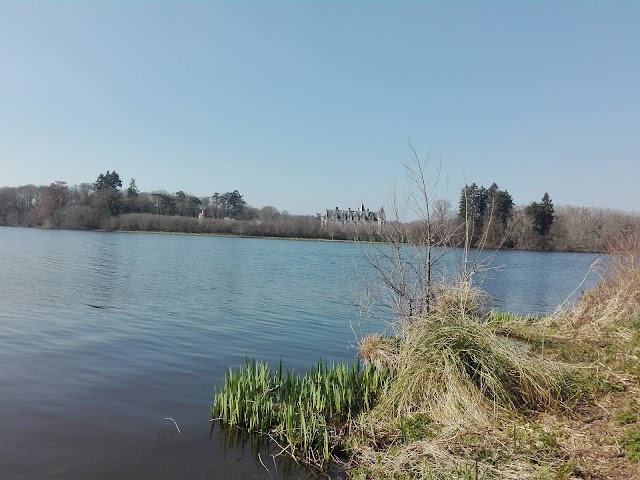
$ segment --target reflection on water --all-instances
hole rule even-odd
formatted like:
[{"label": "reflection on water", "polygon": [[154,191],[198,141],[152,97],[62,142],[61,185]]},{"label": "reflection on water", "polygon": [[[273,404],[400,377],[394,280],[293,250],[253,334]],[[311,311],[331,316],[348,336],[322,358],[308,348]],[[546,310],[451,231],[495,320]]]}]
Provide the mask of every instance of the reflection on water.
[{"label": "reflection on water", "polygon": [[[302,369],[323,358],[349,362],[355,357],[355,336],[385,327],[373,322],[353,322],[356,311],[349,301],[361,287],[355,269],[366,270],[360,246],[352,244],[188,236],[56,231],[0,227],[0,430],[2,438],[0,461],[5,478],[28,479],[53,478],[155,478],[283,478],[287,468],[278,465],[277,476],[262,454],[257,463],[250,441],[233,445],[211,430],[209,408],[215,386],[223,381],[226,369],[244,364],[245,356]],[[500,252],[494,262],[503,269],[490,271],[483,286],[491,293],[498,308],[521,313],[543,313],[551,311],[577,287],[596,255]],[[182,433],[177,436],[166,416],[176,419]]]},{"label": "reflection on water", "polygon": [[233,454],[240,451],[251,457],[254,464],[262,466],[268,475],[276,475],[280,478],[295,480],[325,480],[330,478],[335,479],[346,476],[334,465],[326,471],[321,471],[314,469],[304,468],[276,443],[267,436],[247,433],[246,431],[233,427],[226,426],[217,422],[212,422],[210,432],[210,439],[220,446],[225,453]]}]

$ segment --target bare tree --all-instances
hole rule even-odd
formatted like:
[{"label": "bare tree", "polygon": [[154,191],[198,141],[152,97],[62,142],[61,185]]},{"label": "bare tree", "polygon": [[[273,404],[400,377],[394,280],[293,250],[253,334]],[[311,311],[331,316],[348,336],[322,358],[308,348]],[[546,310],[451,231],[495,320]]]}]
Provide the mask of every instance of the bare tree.
[{"label": "bare tree", "polygon": [[[379,318],[390,324],[400,333],[411,319],[429,313],[435,308],[439,310],[454,308],[465,314],[478,307],[485,297],[477,288],[488,271],[496,268],[492,263],[496,253],[503,245],[514,225],[510,215],[500,216],[505,198],[492,194],[478,235],[474,235],[476,226],[468,199],[463,198],[461,211],[453,214],[451,202],[447,200],[448,182],[441,161],[434,162],[430,155],[420,156],[410,139],[407,153],[402,160],[408,193],[400,197],[396,184],[392,186],[389,203],[385,208],[388,212],[388,220],[381,233],[383,243],[377,246],[365,248],[364,254],[374,275],[361,275],[366,290],[359,304],[362,314]],[[496,229],[491,223],[502,221],[502,238],[491,240],[492,252],[482,253],[490,234],[497,238]]]},{"label": "bare tree", "polygon": [[391,314],[402,322],[430,310],[435,294],[434,274],[443,257],[460,244],[460,227],[452,215],[450,202],[445,200],[448,182],[444,175],[441,162],[434,162],[429,154],[424,157],[419,155],[412,141],[407,140],[408,152],[402,160],[408,192],[401,199],[396,185],[392,186],[389,200],[387,221],[381,233],[383,243],[375,247],[365,248],[365,255],[375,274],[376,282],[363,275],[365,286],[364,302],[361,306],[366,314],[385,319]]}]

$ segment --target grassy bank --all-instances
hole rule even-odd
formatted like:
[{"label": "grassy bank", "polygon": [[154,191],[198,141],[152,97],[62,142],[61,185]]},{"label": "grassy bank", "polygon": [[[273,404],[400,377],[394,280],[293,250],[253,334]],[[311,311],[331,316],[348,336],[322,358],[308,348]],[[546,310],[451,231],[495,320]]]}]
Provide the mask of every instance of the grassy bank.
[{"label": "grassy bank", "polygon": [[[287,401],[278,396],[284,381],[292,383],[290,374],[250,371],[256,385],[264,382],[258,378],[271,376],[275,379],[254,391],[238,389],[232,373],[226,382],[228,397],[215,397],[213,417],[269,435],[283,444],[283,450],[299,460],[322,466],[331,458],[343,463],[349,477],[361,479],[499,479],[640,478],[640,234],[610,245],[607,263],[592,266],[602,275],[601,283],[571,307],[544,318],[531,318],[485,312],[481,295],[472,289],[452,288],[439,302],[437,296],[428,314],[405,320],[396,337],[371,336],[361,340],[360,351],[364,366],[344,375],[351,390],[361,389],[364,375],[379,375],[375,395],[342,406],[341,413],[325,408],[334,385],[345,385],[328,368],[307,374],[293,390]],[[222,412],[241,397],[262,424],[257,428],[244,420],[231,422]],[[313,420],[325,429],[311,440],[301,440]],[[267,422],[261,411],[265,397],[280,420]],[[283,433],[283,412],[291,412],[289,433]]]}]

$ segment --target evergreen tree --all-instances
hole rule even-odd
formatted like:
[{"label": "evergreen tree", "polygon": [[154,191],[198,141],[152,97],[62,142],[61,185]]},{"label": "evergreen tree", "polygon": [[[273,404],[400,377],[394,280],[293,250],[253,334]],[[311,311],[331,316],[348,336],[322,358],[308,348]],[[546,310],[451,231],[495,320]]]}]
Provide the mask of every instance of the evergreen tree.
[{"label": "evergreen tree", "polygon": [[544,193],[542,200],[542,212],[540,218],[540,222],[541,228],[545,233],[543,234],[547,235],[550,231],[554,221],[555,216],[555,212],[553,204],[547,192]]},{"label": "evergreen tree", "polygon": [[462,190],[459,205],[459,216],[463,222],[469,221],[471,225],[470,232],[472,246],[477,246],[482,241],[484,246],[497,247],[503,244],[508,230],[507,224],[512,215],[514,205],[511,195],[506,191],[501,191],[495,182],[487,189],[482,186],[478,187],[475,183],[465,186]]},{"label": "evergreen tree", "polygon": [[98,191],[107,189],[116,190],[122,187],[122,182],[119,175],[116,171],[110,172],[107,170],[106,174],[99,174],[94,186]]},{"label": "evergreen tree", "polygon": [[461,218],[479,222],[485,214],[487,207],[487,190],[483,187],[478,187],[476,183],[470,185],[466,185],[462,190],[459,205],[459,214]]},{"label": "evergreen tree", "polygon": [[525,213],[531,218],[534,231],[540,236],[544,237],[548,236],[549,233],[553,224],[555,211],[549,194],[545,192],[543,197],[541,203],[533,202],[525,208]]},{"label": "evergreen tree", "polygon": [[237,189],[232,192],[227,192],[221,196],[221,202],[224,209],[225,215],[230,218],[238,219],[242,217],[245,211],[246,205],[242,195],[238,191]]},{"label": "evergreen tree", "polygon": [[122,186],[122,181],[116,171],[110,172],[108,171],[104,174],[100,173],[94,184],[97,194],[97,200],[98,204],[103,206],[111,215],[116,215],[120,212],[122,205],[122,195],[119,190]]},{"label": "evergreen tree", "polygon": [[127,196],[128,198],[137,197],[139,194],[139,190],[137,186],[136,182],[134,178],[131,178],[128,189],[127,190]]},{"label": "evergreen tree", "polygon": [[500,190],[497,184],[493,183],[487,191],[488,201],[488,208],[491,213],[493,218],[499,219],[502,223],[506,223],[512,214],[514,205],[511,195],[505,189],[504,191]]}]

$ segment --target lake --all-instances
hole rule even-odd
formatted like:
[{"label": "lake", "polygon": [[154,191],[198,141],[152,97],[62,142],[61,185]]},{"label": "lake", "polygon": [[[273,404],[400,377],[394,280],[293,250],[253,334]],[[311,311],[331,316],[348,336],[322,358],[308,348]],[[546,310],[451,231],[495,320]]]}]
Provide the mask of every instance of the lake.
[{"label": "lake", "polygon": [[[83,232],[0,227],[0,468],[9,479],[205,478],[210,479],[280,478],[285,475],[267,458],[262,466],[248,446],[223,446],[217,430],[211,436],[209,408],[215,386],[223,381],[227,368],[240,366],[247,357],[283,363],[300,371],[321,358],[336,361],[354,361],[356,336],[385,329],[384,323],[359,319],[354,304],[363,289],[358,271],[368,273],[362,250],[371,246],[347,243],[150,234]],[[490,294],[497,309],[519,313],[543,314],[551,312],[578,288],[597,255],[504,251],[497,253],[483,286]],[[574,295],[594,284],[597,279],[592,273]]]}]

